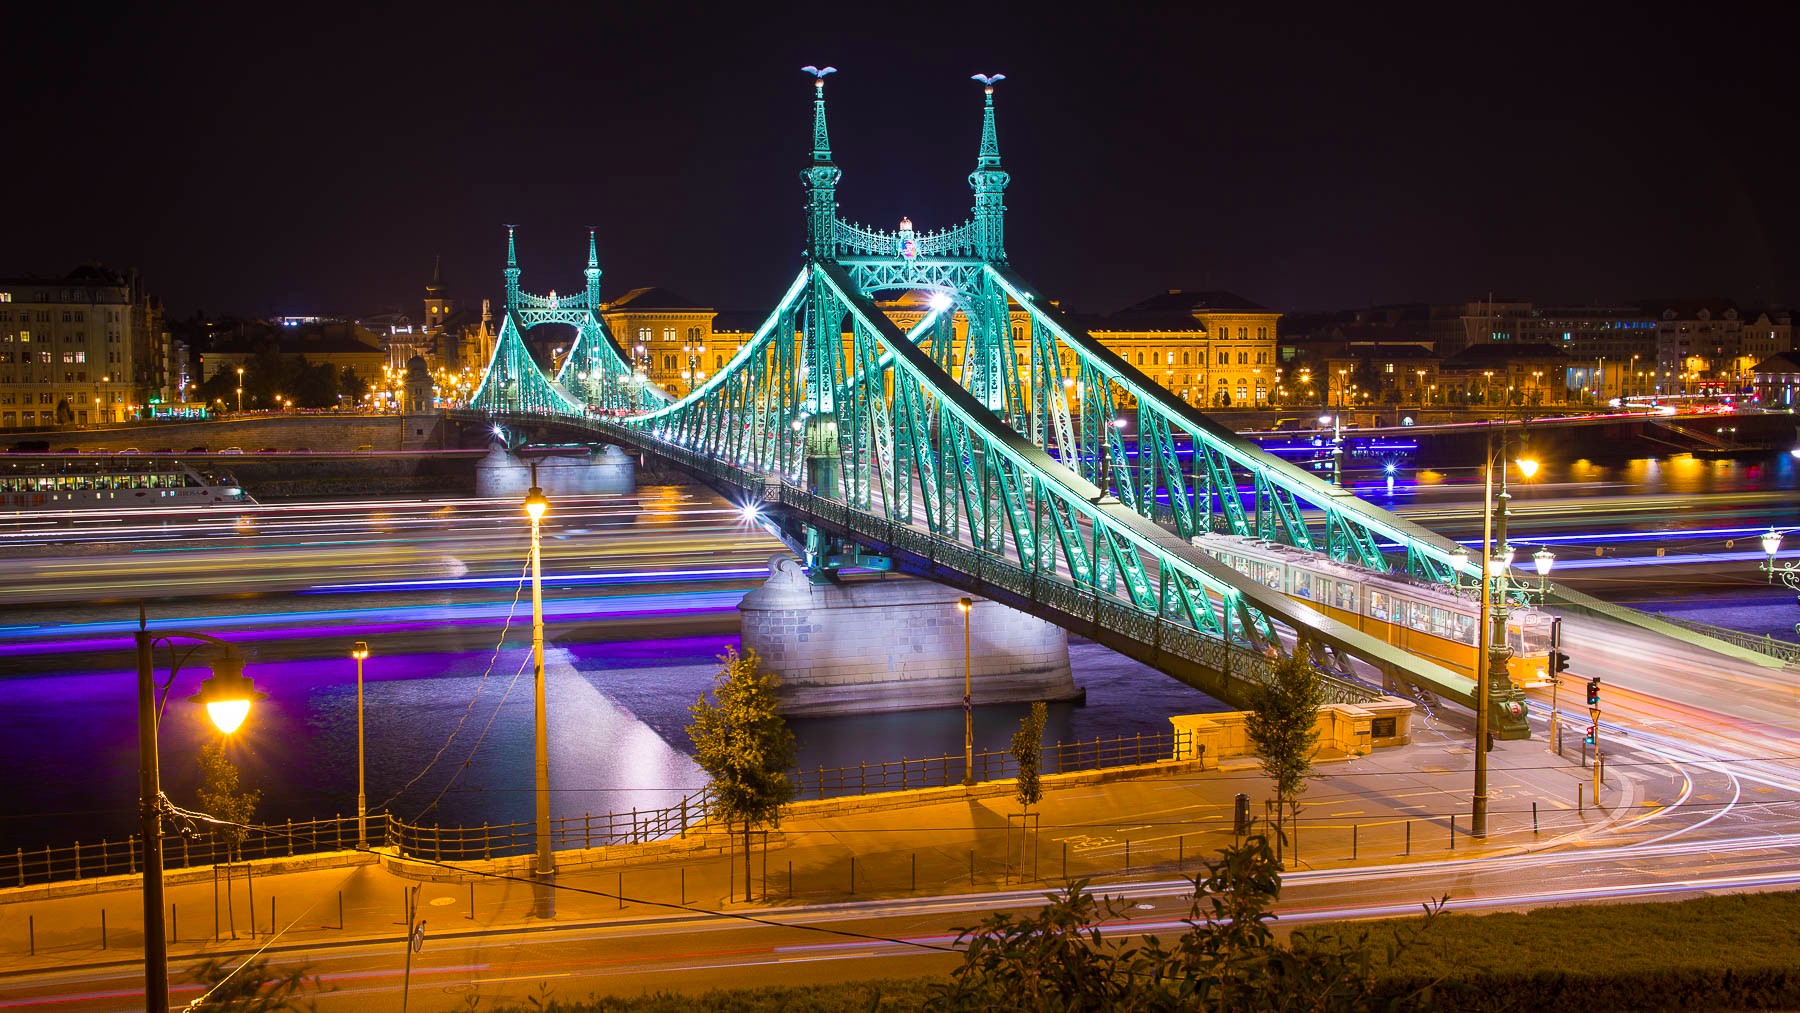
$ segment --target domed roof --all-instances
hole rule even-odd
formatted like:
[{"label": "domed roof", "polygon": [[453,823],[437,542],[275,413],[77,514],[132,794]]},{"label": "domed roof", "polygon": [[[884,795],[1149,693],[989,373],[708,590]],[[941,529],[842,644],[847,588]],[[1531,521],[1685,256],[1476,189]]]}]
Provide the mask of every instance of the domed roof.
[{"label": "domed roof", "polygon": [[422,356],[415,354],[407,361],[406,368],[409,379],[429,379],[430,373],[429,367],[426,361]]}]

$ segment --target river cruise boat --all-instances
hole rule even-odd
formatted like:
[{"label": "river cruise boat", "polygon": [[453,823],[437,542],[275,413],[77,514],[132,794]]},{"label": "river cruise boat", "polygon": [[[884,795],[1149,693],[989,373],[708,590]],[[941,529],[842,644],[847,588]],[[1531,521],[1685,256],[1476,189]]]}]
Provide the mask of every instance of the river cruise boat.
[{"label": "river cruise boat", "polygon": [[0,454],[0,513],[152,509],[243,505],[254,502],[230,473],[211,467],[196,468],[170,457],[126,453],[81,455]]}]

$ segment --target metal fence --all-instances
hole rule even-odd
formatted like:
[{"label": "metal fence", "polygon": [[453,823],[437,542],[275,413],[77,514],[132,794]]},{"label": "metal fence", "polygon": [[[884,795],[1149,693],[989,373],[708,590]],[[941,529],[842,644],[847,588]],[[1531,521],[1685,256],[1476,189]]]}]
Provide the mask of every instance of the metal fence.
[{"label": "metal fence", "polygon": [[[798,799],[821,799],[961,784],[966,770],[963,753],[933,757],[859,764],[854,766],[820,767],[795,772]],[[1049,774],[1144,764],[1184,755],[1192,736],[1187,733],[1162,732],[1070,743],[1058,742],[1043,749],[1039,770]],[[975,782],[1012,778],[1018,775],[1017,759],[1008,751],[980,751],[971,756]]]},{"label": "metal fence", "polygon": [[[219,832],[180,832],[164,838],[163,856],[165,870],[355,849],[357,842],[357,818],[340,817],[248,827],[235,844]],[[391,847],[401,856],[438,861],[471,861],[530,854],[537,845],[535,822],[457,826],[411,824],[387,813],[367,816],[367,838],[371,847]],[[552,849],[563,850],[649,842],[682,836],[707,820],[711,789],[703,789],[666,808],[552,818]],[[963,754],[793,771],[798,800],[820,799],[959,784],[964,776]],[[119,841],[80,842],[0,855],[0,888],[138,873],[144,861],[139,837]],[[1143,764],[1186,754],[1188,735],[1162,732],[1045,746],[1039,768],[1047,774]],[[977,782],[1017,776],[1017,760],[1007,751],[981,751],[972,756]]]}]

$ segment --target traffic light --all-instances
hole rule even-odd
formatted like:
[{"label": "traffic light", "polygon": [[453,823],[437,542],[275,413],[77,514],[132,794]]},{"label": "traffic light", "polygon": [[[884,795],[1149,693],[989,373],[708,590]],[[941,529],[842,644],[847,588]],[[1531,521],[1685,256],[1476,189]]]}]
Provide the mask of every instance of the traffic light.
[{"label": "traffic light", "polygon": [[1601,683],[1601,678],[1595,677],[1589,680],[1587,684],[1587,702],[1589,707],[1597,707],[1599,703],[1599,695]]},{"label": "traffic light", "polygon": [[1250,797],[1244,793],[1238,793],[1235,798],[1234,821],[1234,834],[1241,837],[1249,832],[1251,823],[1250,808]]},{"label": "traffic light", "polygon": [[1567,671],[1570,659],[1568,655],[1558,650],[1553,648],[1548,657],[1548,675],[1553,679]]},{"label": "traffic light", "polygon": [[1591,724],[1586,727],[1584,739],[1584,744],[1590,746],[1595,745],[1596,726]]}]

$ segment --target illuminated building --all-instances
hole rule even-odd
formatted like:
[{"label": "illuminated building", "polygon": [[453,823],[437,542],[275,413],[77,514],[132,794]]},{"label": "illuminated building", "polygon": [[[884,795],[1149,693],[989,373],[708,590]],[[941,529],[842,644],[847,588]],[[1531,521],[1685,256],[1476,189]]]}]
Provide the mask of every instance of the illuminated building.
[{"label": "illuminated building", "polygon": [[120,421],[135,416],[143,406],[169,400],[172,357],[159,303],[144,294],[135,272],[122,274],[89,264],[57,280],[32,278],[0,281],[0,427],[38,427]]}]

